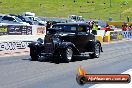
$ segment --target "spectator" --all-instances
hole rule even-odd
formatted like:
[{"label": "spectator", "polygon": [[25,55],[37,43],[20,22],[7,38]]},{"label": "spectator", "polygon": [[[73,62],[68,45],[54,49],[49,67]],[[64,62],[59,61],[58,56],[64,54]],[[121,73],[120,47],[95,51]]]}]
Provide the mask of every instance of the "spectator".
[{"label": "spectator", "polygon": [[122,26],[122,31],[126,31],[127,29],[127,25],[129,24],[124,23]]},{"label": "spectator", "polygon": [[51,27],[52,24],[48,21],[46,25],[46,30]]},{"label": "spectator", "polygon": [[110,31],[110,27],[107,23],[105,31],[108,32],[106,31]]},{"label": "spectator", "polygon": [[130,22],[130,18],[131,17],[127,16],[127,22]]},{"label": "spectator", "polygon": [[97,35],[98,25],[94,23],[93,25],[92,32],[94,35]]},{"label": "spectator", "polygon": [[128,29],[130,30],[128,31],[132,31],[132,24],[131,24]]}]

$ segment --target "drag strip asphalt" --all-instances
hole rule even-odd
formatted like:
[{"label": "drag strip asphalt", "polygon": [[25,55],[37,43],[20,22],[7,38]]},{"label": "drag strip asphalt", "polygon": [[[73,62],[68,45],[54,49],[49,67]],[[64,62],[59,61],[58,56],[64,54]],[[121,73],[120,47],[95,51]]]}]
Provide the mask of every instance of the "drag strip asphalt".
[{"label": "drag strip asphalt", "polygon": [[116,74],[121,73],[127,70],[132,68],[132,41],[127,41],[119,43],[103,44],[103,51],[105,52],[101,53],[101,54],[100,58],[91,59],[90,57],[80,57],[76,58],[76,61],[68,63],[61,63],[57,64],[52,62],[47,61],[47,62],[30,61],[30,56],[28,55],[16,56],[4,57],[0,57],[0,88],[87,88],[91,86],[91,84],[87,84],[83,86],[78,85],[76,81],[76,77],[77,69],[80,65],[85,69],[88,74],[96,73],[99,74],[112,74],[110,73]]}]

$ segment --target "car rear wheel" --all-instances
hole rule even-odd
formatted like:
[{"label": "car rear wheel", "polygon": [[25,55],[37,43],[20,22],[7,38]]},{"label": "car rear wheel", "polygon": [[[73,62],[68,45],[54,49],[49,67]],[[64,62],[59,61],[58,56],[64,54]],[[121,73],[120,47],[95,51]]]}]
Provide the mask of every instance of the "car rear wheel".
[{"label": "car rear wheel", "polygon": [[96,43],[94,49],[94,53],[90,54],[89,54],[91,58],[99,58],[100,54],[100,44],[98,43]]},{"label": "car rear wheel", "polygon": [[65,63],[66,62],[70,62],[72,59],[73,55],[73,51],[71,47],[69,46],[64,50],[62,52],[62,57]]}]

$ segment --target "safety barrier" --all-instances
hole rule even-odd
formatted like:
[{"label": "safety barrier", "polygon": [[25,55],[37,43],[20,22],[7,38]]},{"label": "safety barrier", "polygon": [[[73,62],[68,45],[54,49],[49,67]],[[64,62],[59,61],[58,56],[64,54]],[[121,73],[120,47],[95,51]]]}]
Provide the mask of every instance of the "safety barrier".
[{"label": "safety barrier", "polygon": [[11,24],[12,25],[3,24],[1,25],[0,26],[0,36],[1,34],[0,39],[0,51],[10,50],[25,49],[29,46],[28,45],[31,41],[35,41],[39,38],[45,39],[44,38],[45,33],[46,35],[46,27],[44,26],[32,25],[26,26],[28,25]]},{"label": "safety barrier", "polygon": [[3,35],[5,36],[0,36],[0,51],[9,50],[13,50],[24,49],[28,48],[28,44],[32,42],[33,41],[37,41],[38,38],[44,39],[45,36],[43,35]]},{"label": "safety barrier", "polygon": [[97,35],[103,36],[101,37],[103,38],[105,34],[105,30],[97,30]]},{"label": "safety barrier", "polygon": [[21,49],[25,49],[27,48],[29,43],[31,43],[31,41],[35,41],[39,38],[45,39],[44,38],[45,33],[46,35],[46,28],[43,26],[38,26],[34,25],[32,26],[16,25],[3,25],[1,26],[0,27],[0,36],[1,34],[0,39],[0,51],[2,51],[13,50],[13,51]]},{"label": "safety barrier", "polygon": [[120,30],[116,31],[107,31],[107,32],[103,38],[103,42],[117,41],[119,40],[126,39],[131,39],[132,37],[132,31],[123,31]]},{"label": "safety barrier", "polygon": [[0,51],[11,50],[24,49],[26,49],[28,46],[30,42],[31,44],[31,41],[18,41],[16,42],[4,42],[0,43]]},{"label": "safety barrier", "polygon": [[108,33],[106,33],[103,39],[103,42],[110,42],[110,34]]},{"label": "safety barrier", "polygon": [[124,39],[123,38],[122,31],[107,31],[104,37],[103,41],[105,42],[116,41]]},{"label": "safety barrier", "polygon": [[122,31],[110,31],[110,41],[122,40]]},{"label": "safety barrier", "polygon": [[[44,38],[45,33],[46,35],[46,27],[44,26],[38,26],[34,25],[30,26],[20,25],[1,25],[0,28],[0,35],[4,35],[5,36],[0,36],[0,51],[8,50],[12,50],[23,49],[27,48],[28,44],[32,41],[34,41],[38,39],[39,38],[45,39]],[[101,42],[105,42],[116,41],[128,38],[132,38],[132,31],[120,31],[122,30],[114,31],[109,31],[105,33],[105,31],[103,30],[98,30],[96,35],[95,38]]]},{"label": "safety barrier", "polygon": [[100,35],[95,35],[96,40],[100,40],[98,41],[103,42],[103,37]]},{"label": "safety barrier", "polygon": [[32,25],[28,26],[24,25],[16,25],[10,24],[12,25],[8,25],[4,24],[6,25],[0,25],[0,35],[36,35],[45,34],[46,32],[46,27],[44,26]]},{"label": "safety barrier", "polygon": [[122,35],[124,39],[127,39],[132,38],[132,31],[122,31]]}]

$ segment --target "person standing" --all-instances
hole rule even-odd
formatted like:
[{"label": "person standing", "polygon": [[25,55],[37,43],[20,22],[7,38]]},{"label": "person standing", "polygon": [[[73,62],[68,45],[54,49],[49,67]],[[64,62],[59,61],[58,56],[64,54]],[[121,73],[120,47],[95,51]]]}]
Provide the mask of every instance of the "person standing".
[{"label": "person standing", "polygon": [[46,25],[46,30],[51,27],[52,23],[51,25],[51,22],[48,21]]},{"label": "person standing", "polygon": [[126,31],[127,29],[127,25],[129,24],[124,23],[122,26],[122,31]]},{"label": "person standing", "polygon": [[128,27],[129,31],[132,31],[132,24]]},{"label": "person standing", "polygon": [[94,35],[97,35],[98,26],[99,25],[94,23],[93,25],[92,32]]}]

